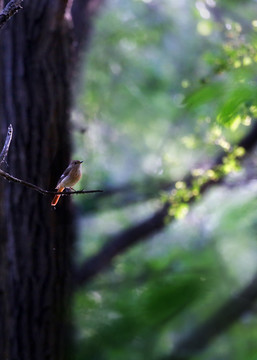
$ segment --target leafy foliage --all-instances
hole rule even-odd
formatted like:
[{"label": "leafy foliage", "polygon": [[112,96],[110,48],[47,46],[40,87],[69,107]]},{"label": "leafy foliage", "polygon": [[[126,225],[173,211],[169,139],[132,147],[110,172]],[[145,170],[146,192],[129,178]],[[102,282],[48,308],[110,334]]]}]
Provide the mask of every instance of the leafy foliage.
[{"label": "leafy foliage", "polygon": [[[107,290],[89,293],[87,296],[80,294],[77,301],[82,303],[82,310],[86,306],[88,314],[82,319],[78,320],[83,327],[87,328],[88,333],[85,337],[81,358],[87,356],[101,358],[103,353],[103,348],[109,358],[121,356],[127,359],[131,359],[135,356],[140,359],[141,353],[148,354],[149,358],[154,358],[156,354],[157,339],[164,326],[180,313],[195,300],[201,288],[198,276],[193,275],[168,277],[166,276],[155,276],[145,284],[137,284],[134,289],[129,289],[121,285],[116,286],[119,290],[119,296],[113,297]],[[105,311],[99,313],[99,307],[100,303],[106,307]],[[90,325],[96,322],[95,327],[90,329]],[[149,344],[149,338],[153,340]],[[79,317],[81,315],[78,309]]]},{"label": "leafy foliage", "polygon": [[[256,76],[255,71],[257,59],[255,1],[215,2],[210,0],[193,2],[173,1],[109,0],[97,21],[73,122],[83,127],[86,119],[87,133],[75,133],[76,155],[80,158],[86,158],[87,176],[83,185],[111,190],[113,195],[77,200],[82,215],[80,221],[81,237],[76,256],[78,263],[99,250],[108,236],[130,226],[153,213],[165,201],[171,201],[169,215],[178,219],[143,244],[139,244],[125,254],[117,257],[109,270],[103,273],[86,288],[76,293],[74,301],[74,320],[76,324],[78,349],[74,359],[156,359],[170,352],[176,340],[184,335],[198,323],[205,320],[228,298],[249,281],[256,271],[256,158],[249,156],[244,162],[245,150],[236,144],[256,120],[257,111]],[[249,313],[195,359],[251,359],[256,355],[253,344],[256,334],[255,314]],[[220,184],[201,197],[201,190],[208,182]],[[213,159],[221,152],[225,153],[222,164],[213,167]],[[186,173],[192,175],[194,180],[190,188],[183,179]],[[197,199],[195,206],[189,205],[192,199]]]}]

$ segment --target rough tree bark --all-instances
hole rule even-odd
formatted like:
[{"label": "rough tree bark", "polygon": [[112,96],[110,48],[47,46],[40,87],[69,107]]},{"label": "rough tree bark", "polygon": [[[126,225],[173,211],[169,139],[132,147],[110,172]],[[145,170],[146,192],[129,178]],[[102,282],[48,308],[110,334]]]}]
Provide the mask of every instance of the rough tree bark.
[{"label": "rough tree bark", "polygon": [[[59,0],[25,0],[21,11],[1,30],[0,37],[0,141],[4,141],[8,125],[13,124],[14,135],[8,157],[8,173],[38,185],[46,189],[53,189],[58,178],[69,161],[71,153],[69,122],[69,113],[71,105],[71,85],[76,46],[74,42],[72,20],[70,15],[71,1]],[[64,344],[67,344],[67,317],[70,286],[70,264],[74,234],[72,210],[69,197],[62,198],[62,205],[53,211],[50,205],[50,198],[13,183],[0,179],[0,359],[17,360],[65,359],[70,358]],[[80,16],[88,17],[85,6]]]}]

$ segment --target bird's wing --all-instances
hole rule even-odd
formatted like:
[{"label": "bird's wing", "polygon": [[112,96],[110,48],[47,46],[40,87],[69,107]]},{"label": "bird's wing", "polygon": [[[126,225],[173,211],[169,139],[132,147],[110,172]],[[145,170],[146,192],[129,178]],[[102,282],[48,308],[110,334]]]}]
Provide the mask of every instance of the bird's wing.
[{"label": "bird's wing", "polygon": [[69,173],[71,169],[71,168],[70,164],[65,170],[63,174],[61,176],[57,184],[56,188],[58,188],[58,187],[63,180]]}]

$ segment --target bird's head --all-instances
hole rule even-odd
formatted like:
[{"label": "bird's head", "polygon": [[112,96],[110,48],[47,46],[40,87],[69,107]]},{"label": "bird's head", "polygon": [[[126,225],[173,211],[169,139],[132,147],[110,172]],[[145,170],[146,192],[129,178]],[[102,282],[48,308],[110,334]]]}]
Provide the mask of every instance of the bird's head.
[{"label": "bird's head", "polygon": [[74,161],[71,161],[70,165],[74,166],[72,165],[74,165],[78,166],[83,163],[83,161],[77,160],[72,160]]}]

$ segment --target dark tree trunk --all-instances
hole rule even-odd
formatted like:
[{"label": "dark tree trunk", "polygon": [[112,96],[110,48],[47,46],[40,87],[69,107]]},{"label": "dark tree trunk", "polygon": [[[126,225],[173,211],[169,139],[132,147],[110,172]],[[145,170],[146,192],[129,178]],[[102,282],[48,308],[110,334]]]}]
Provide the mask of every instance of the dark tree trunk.
[{"label": "dark tree trunk", "polygon": [[[66,0],[25,0],[21,11],[11,19],[0,34],[0,140],[3,144],[8,125],[13,124],[14,135],[7,161],[8,165],[7,171],[16,176],[47,189],[53,189],[57,179],[69,162],[71,148],[70,144],[69,117],[71,102],[71,87],[74,53],[73,31],[70,17],[65,15]],[[74,234],[72,220],[72,211],[69,198],[62,198],[55,212],[50,205],[51,199],[24,187],[0,179],[0,359],[16,360],[67,359],[68,353],[63,344],[67,344],[67,316],[70,291],[70,264]]]}]

